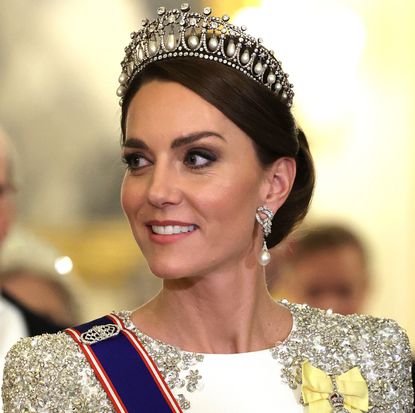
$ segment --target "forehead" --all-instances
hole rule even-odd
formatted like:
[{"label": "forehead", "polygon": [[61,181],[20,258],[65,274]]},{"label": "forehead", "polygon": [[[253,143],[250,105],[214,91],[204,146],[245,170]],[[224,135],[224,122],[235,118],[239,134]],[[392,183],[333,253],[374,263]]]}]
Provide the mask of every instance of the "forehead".
[{"label": "forehead", "polygon": [[345,278],[355,278],[365,277],[364,264],[360,251],[354,246],[346,245],[320,250],[307,253],[296,261],[294,265],[297,269],[298,273],[315,281],[326,278],[333,279],[334,277]]},{"label": "forehead", "polygon": [[168,129],[172,135],[178,136],[192,132],[196,129],[205,128],[210,125],[225,130],[236,126],[221,112],[217,108],[189,89],[176,82],[154,80],[145,84],[140,88],[131,101],[127,112],[126,127],[127,136],[135,133],[153,135]]}]

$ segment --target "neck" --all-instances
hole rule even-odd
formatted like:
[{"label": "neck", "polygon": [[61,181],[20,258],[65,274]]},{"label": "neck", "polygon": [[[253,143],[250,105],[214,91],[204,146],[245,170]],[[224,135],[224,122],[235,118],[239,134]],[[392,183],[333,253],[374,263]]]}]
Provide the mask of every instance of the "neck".
[{"label": "neck", "polygon": [[151,301],[134,312],[132,320],[144,333],[185,350],[203,353],[236,353],[259,350],[272,347],[279,341],[285,339],[291,329],[292,320],[288,310],[273,301],[267,290],[263,270],[249,271],[240,269],[236,271],[223,272],[202,277],[165,280],[162,291]]}]

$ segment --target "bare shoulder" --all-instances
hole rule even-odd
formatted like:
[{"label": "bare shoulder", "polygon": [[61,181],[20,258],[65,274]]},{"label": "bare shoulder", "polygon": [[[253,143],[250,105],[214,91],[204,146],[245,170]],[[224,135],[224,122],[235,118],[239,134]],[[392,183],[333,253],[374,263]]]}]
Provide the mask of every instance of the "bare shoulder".
[{"label": "bare shoulder", "polygon": [[[108,401],[105,393],[100,386],[91,368],[77,345],[68,334],[62,332],[55,334],[48,334],[22,339],[13,346],[6,357],[2,393],[5,413],[28,411],[54,412],[59,411],[94,411],[109,412],[113,411]],[[66,410],[61,410],[64,405]]]}]

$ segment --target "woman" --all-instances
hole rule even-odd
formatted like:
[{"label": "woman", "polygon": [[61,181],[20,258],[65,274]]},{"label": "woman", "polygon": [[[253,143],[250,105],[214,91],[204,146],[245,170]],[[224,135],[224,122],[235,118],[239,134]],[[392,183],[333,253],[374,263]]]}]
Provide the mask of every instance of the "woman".
[{"label": "woman", "polygon": [[410,370],[410,352],[406,335],[394,322],[360,316],[345,317],[285,302],[275,303],[266,290],[263,267],[269,260],[268,248],[280,242],[306,213],[314,185],[314,171],[305,136],[296,126],[291,112],[292,86],[273,55],[241,28],[230,25],[227,16],[213,17],[208,7],[200,14],[190,12],[188,5],[183,3],[180,10],[167,11],[159,7],[157,21],[144,23],[144,28],[132,35],[132,42],[127,48],[120,79],[122,148],[127,169],[122,188],[122,204],[136,240],[154,274],[163,279],[163,288],[157,296],[135,311],[115,313],[62,333],[20,341],[9,353],[3,389],[5,411],[154,412],[164,411],[225,412],[409,412],[412,401]]}]

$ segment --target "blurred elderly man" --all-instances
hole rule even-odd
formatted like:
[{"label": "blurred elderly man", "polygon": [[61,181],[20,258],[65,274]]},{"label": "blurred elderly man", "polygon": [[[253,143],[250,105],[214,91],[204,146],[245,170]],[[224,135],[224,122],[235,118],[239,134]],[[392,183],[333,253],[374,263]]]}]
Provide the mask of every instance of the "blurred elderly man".
[{"label": "blurred elderly man", "polygon": [[15,211],[14,198],[13,196],[15,191],[15,177],[13,165],[11,161],[11,146],[9,141],[0,127],[0,245],[2,244],[10,229],[14,216]]},{"label": "blurred elderly man", "polygon": [[[72,295],[67,286],[59,277],[55,270],[50,264],[52,251],[58,256],[57,251],[30,233],[21,229],[15,230],[5,239],[14,220],[15,210],[15,203],[14,194],[16,190],[16,162],[12,144],[3,132],[0,136],[0,256],[0,291],[2,299],[15,306],[23,316],[30,336],[46,333],[54,333],[76,322],[75,311]],[[41,265],[43,261],[47,261],[48,265]]]},{"label": "blurred elderly man", "polygon": [[[12,162],[10,162],[11,150],[10,144],[7,137],[0,128],[0,248],[8,233],[14,216],[15,209],[13,196],[15,189],[14,172],[12,169]],[[20,338],[26,336],[28,332],[26,326],[23,316],[19,309],[0,295],[0,384],[2,380],[4,358],[9,348]],[[1,399],[0,401],[0,411],[1,409]]]}]

